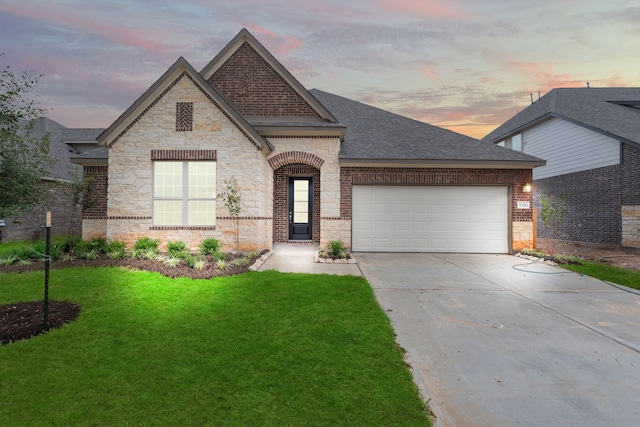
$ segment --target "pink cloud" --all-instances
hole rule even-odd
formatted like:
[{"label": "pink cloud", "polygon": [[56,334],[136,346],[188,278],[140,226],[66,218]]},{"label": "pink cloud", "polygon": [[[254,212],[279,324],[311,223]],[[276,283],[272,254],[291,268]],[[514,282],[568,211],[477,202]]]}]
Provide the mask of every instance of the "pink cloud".
[{"label": "pink cloud", "polygon": [[430,78],[430,79],[435,80],[437,76],[437,69],[435,66],[431,65],[426,65],[423,69],[423,74]]},{"label": "pink cloud", "polygon": [[461,8],[453,6],[451,0],[422,0],[418,1],[414,0],[377,0],[373,2],[381,8],[389,11],[433,18],[450,18],[458,20],[464,20],[468,18],[468,13]]},{"label": "pink cloud", "polygon": [[245,27],[253,33],[261,35],[260,39],[267,45],[269,50],[279,55],[287,56],[293,50],[301,48],[304,44],[302,40],[296,37],[288,35],[282,36],[271,30],[262,27],[249,24],[242,24]]},{"label": "pink cloud", "polygon": [[30,19],[34,19],[57,24],[62,24],[79,31],[97,35],[106,39],[128,46],[132,46],[155,52],[165,53],[169,51],[168,47],[147,36],[150,32],[119,25],[110,25],[72,15],[67,9],[64,13],[55,11],[57,10],[43,6],[36,9],[29,8],[14,4],[0,4],[0,11]]},{"label": "pink cloud", "polygon": [[573,87],[584,87],[587,81],[575,75],[569,74],[555,74],[555,64],[548,62],[542,62],[538,63],[513,61],[506,64],[507,68],[515,72],[524,76],[533,81],[533,87],[527,88],[523,90],[534,92],[540,91],[543,94],[549,92],[552,88]]}]

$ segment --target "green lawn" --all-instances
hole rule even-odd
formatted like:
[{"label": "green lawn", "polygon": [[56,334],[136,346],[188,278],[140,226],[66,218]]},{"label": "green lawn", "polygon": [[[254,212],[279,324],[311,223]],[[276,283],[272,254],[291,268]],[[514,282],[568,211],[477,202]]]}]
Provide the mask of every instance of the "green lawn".
[{"label": "green lawn", "polygon": [[[394,332],[365,280],[357,277],[263,272],[209,280],[171,279],[151,273],[112,268],[59,269],[51,272],[50,299],[73,301],[82,307],[77,321],[30,340],[0,346],[0,425],[68,426],[81,425],[429,425],[426,412],[394,340]],[[0,275],[0,303],[42,300],[43,272]]]},{"label": "green lawn", "polygon": [[624,285],[636,289],[640,289],[640,271],[628,269],[625,269],[580,259],[579,261],[582,265],[561,265],[563,268],[620,285]]}]

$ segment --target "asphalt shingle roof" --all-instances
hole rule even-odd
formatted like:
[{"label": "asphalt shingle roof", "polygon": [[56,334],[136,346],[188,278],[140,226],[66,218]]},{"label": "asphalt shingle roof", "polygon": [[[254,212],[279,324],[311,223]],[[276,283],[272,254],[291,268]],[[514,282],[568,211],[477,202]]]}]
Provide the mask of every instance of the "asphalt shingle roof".
[{"label": "asphalt shingle roof", "polygon": [[552,117],[562,118],[631,144],[640,144],[640,88],[556,88],[517,114],[482,139],[488,142],[497,142],[542,120]]},{"label": "asphalt shingle roof", "polygon": [[534,164],[544,162],[535,157],[474,139],[461,134],[402,116],[352,100],[312,88],[311,92],[347,129],[340,155],[341,159],[362,160],[412,160],[522,162]]}]

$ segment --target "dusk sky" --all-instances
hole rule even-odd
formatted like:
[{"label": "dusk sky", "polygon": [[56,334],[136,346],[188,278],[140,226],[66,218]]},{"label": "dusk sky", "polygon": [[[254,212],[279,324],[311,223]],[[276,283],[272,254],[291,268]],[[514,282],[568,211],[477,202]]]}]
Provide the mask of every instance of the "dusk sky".
[{"label": "dusk sky", "polygon": [[640,86],[640,0],[287,0],[171,1],[133,0],[0,0],[0,51],[5,53],[0,65],[11,65],[14,70],[31,69],[43,75],[36,91],[39,103],[51,118],[68,127],[107,127],[182,55],[199,71],[245,26],[306,88],[316,88],[366,103],[477,138],[481,138],[530,103],[530,93],[543,95],[554,87],[587,87]]}]

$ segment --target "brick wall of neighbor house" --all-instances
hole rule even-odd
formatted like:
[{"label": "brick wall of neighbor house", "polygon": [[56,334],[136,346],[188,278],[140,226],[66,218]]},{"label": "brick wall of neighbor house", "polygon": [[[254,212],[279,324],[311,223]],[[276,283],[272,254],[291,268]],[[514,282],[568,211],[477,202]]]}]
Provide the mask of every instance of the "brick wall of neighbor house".
[{"label": "brick wall of neighbor house", "polygon": [[622,245],[628,247],[640,248],[640,148],[634,147],[627,144],[623,144],[621,172],[621,211]]},{"label": "brick wall of neighbor house", "polygon": [[[319,227],[313,228],[320,231],[319,240],[314,235],[314,240],[319,242],[321,246],[325,246],[331,240],[341,240],[349,247],[351,238],[350,227],[351,223],[350,218],[346,220],[340,216],[340,168],[338,159],[340,147],[340,139],[336,137],[291,137],[273,136],[268,138],[274,147],[274,151],[270,154],[269,161],[275,169],[290,164],[303,164],[320,168],[320,210],[314,208],[314,214],[319,214]],[[274,226],[274,241],[283,241],[284,235],[289,226],[281,223],[278,227]],[[277,200],[282,190],[274,196]],[[285,192],[281,197],[287,197]],[[276,238],[276,227],[278,234]]]},{"label": "brick wall of neighbor house", "polygon": [[208,80],[243,116],[281,116],[318,117],[318,115],[304,100],[246,41]]},{"label": "brick wall of neighbor house", "polygon": [[[234,223],[222,200],[217,201],[217,219],[215,227],[154,227],[152,223],[152,180],[153,173],[152,150],[163,150],[167,153],[198,150],[203,151],[215,150],[217,162],[217,194],[224,190],[225,180],[234,177],[238,184],[241,196],[241,211],[239,219],[240,251],[271,248],[272,238],[272,171],[264,155],[204,94],[187,75],[183,75],[173,82],[170,90],[154,101],[153,107],[138,118],[136,123],[110,147],[108,176],[107,234],[109,238],[123,240],[129,244],[144,236],[160,239],[164,247],[168,240],[180,239],[194,250],[205,237],[215,237],[223,243],[225,251],[233,249],[235,237]],[[176,102],[192,102],[193,131],[176,131]]]},{"label": "brick wall of neighbor house", "polygon": [[533,244],[533,224],[532,209],[517,209],[517,201],[529,201],[532,206],[532,193],[522,193],[522,187],[524,183],[531,182],[532,176],[531,170],[444,168],[439,169],[431,168],[386,168],[364,167],[342,167],[341,172],[341,203],[340,214],[342,218],[351,220],[352,211],[352,184],[406,185],[504,185],[510,187],[511,195],[512,245],[514,250],[525,248],[531,248]]},{"label": "brick wall of neighbor house", "polygon": [[[538,237],[548,239],[555,239],[571,241],[617,245],[621,245],[620,167],[616,165],[548,178],[534,181],[535,206],[538,210]],[[542,206],[540,201],[542,195],[559,197],[568,196],[566,211],[563,219],[558,228],[547,230],[541,219]]]},{"label": "brick wall of neighbor house", "polygon": [[[50,191],[54,193],[53,201],[53,205],[36,207],[29,210],[28,214],[24,214],[15,219],[21,224],[16,223],[10,218],[5,218],[6,226],[2,227],[2,241],[6,242],[24,240],[38,240],[44,237],[45,231],[44,227],[46,215],[46,211],[50,210],[52,214],[52,221],[51,236],[61,236],[69,234],[71,221],[74,210],[72,206],[70,197],[65,191],[63,184],[54,182],[43,182],[43,185],[50,185]],[[75,220],[78,225],[82,214],[79,208],[75,213]]]},{"label": "brick wall of neighbor house", "polygon": [[289,208],[288,193],[290,176],[312,177],[313,193],[313,201],[312,209],[313,213],[312,224],[312,234],[314,242],[320,242],[320,233],[321,229],[320,224],[321,200],[320,195],[321,188],[320,179],[320,170],[311,166],[296,164],[282,166],[274,171],[274,191],[273,214],[273,242],[287,242],[289,239],[289,225],[288,218]]}]

